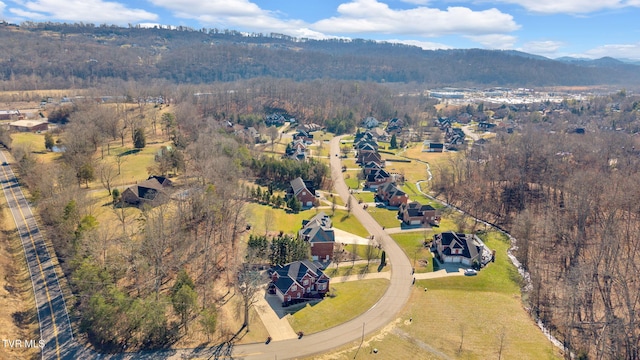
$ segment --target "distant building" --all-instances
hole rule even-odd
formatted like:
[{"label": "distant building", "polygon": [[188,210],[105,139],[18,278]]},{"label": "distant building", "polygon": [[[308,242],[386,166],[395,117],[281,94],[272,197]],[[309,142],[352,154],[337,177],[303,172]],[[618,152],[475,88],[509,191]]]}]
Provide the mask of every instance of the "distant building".
[{"label": "distant building", "polygon": [[46,119],[42,119],[38,120],[21,120],[15,121],[10,123],[10,130],[20,132],[28,132],[47,131],[49,123]]},{"label": "distant building", "polygon": [[171,181],[165,177],[161,176],[150,176],[147,180],[126,189],[121,195],[123,202],[133,206],[142,207],[143,205],[156,206],[168,201],[170,197],[167,191],[172,185]]},{"label": "distant building", "polygon": [[0,120],[5,120],[18,119],[22,118],[22,116],[19,110],[0,110]]}]

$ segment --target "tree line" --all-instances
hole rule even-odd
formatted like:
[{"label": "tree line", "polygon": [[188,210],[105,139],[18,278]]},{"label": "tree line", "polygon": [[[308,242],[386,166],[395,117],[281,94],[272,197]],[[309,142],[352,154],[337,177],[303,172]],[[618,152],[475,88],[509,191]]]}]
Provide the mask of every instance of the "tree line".
[{"label": "tree line", "polygon": [[[517,239],[516,256],[530,274],[532,283],[527,302],[533,316],[543,321],[572,353],[583,359],[638,359],[640,352],[640,322],[635,310],[640,306],[638,279],[640,275],[639,259],[640,197],[636,180],[640,171],[640,154],[636,148],[636,137],[624,131],[632,132],[639,120],[635,106],[639,98],[620,94],[565,105],[576,111],[568,111],[573,122],[568,123],[553,116],[544,119],[524,118],[519,121],[520,131],[514,135],[498,134],[497,138],[484,145],[471,147],[463,156],[452,158],[449,164],[436,170],[433,190],[449,202],[458,206],[474,216],[491,222],[510,231]],[[611,129],[611,121],[630,116],[634,119],[621,128]],[[582,135],[566,129],[582,125],[587,131]],[[625,110],[618,112],[610,111],[612,104]]]}]

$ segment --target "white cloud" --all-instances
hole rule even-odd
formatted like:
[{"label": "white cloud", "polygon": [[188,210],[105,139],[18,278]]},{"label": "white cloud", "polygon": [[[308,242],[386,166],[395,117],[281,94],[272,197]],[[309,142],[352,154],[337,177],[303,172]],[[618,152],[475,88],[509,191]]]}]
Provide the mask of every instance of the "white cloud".
[{"label": "white cloud", "polygon": [[452,49],[454,47],[443,44],[432,42],[423,41],[415,40],[399,40],[394,39],[390,40],[380,41],[382,42],[395,43],[416,46],[426,50],[448,49]]},{"label": "white cloud", "polygon": [[565,45],[563,42],[557,41],[548,40],[544,41],[533,41],[525,43],[520,50],[528,53],[540,55],[551,58],[556,57],[560,48]]},{"label": "white cloud", "polygon": [[596,58],[607,57],[605,56],[621,59],[625,59],[640,60],[640,43],[633,44],[610,44],[597,47],[589,50],[585,52],[582,56],[590,58]]},{"label": "white cloud", "polygon": [[9,11],[14,14],[24,18],[39,20],[43,19],[97,23],[120,24],[134,23],[147,20],[157,20],[159,16],[141,9],[131,9],[120,3],[100,0],[37,0],[38,1],[15,2],[20,4],[21,7],[10,7]]},{"label": "white cloud", "polygon": [[2,17],[5,7],[6,9],[6,4],[4,2],[0,1],[0,17]]},{"label": "white cloud", "polygon": [[607,9],[614,9],[626,7],[640,7],[640,0],[552,0],[501,0],[504,2],[519,5],[532,12],[545,13],[556,13],[585,14]]},{"label": "white cloud", "polygon": [[319,39],[327,36],[308,27],[308,24],[301,20],[289,20],[281,19],[278,13],[262,9],[257,5],[247,0],[212,0],[208,1],[194,0],[149,0],[152,4],[166,8],[174,12],[174,16],[187,19],[193,19],[204,25],[213,26],[221,28],[230,28],[261,32],[278,32],[287,34],[292,36]]},{"label": "white cloud", "polygon": [[485,35],[470,35],[464,36],[471,40],[479,43],[486,48],[491,49],[512,49],[517,41],[517,37],[511,35],[501,34],[489,34]]},{"label": "white cloud", "polygon": [[369,33],[408,34],[431,37],[449,34],[463,34],[467,33],[482,34],[493,34],[513,31],[519,28],[512,16],[494,8],[488,10],[476,11],[463,7],[449,7],[445,11],[438,9],[419,6],[412,9],[403,10],[391,9],[387,4],[374,0],[355,0],[339,5],[338,10],[339,16],[321,20],[313,24],[311,28],[326,33]]},{"label": "white cloud", "polygon": [[431,0],[401,0],[402,2],[411,4],[420,5],[425,5]]}]

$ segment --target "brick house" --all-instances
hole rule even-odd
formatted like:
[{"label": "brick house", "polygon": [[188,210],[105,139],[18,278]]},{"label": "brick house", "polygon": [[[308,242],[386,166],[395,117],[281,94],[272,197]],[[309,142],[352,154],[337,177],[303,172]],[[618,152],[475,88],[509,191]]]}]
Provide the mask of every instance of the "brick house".
[{"label": "brick house", "polygon": [[320,212],[310,220],[303,220],[302,224],[302,228],[298,233],[299,238],[305,241],[309,242],[311,251],[312,259],[316,261],[328,262],[332,260],[335,246],[335,234],[332,228],[332,221],[324,212]]},{"label": "brick house", "polygon": [[427,226],[431,224],[438,224],[441,218],[438,211],[430,205],[422,204],[416,201],[399,205],[398,215],[406,225],[418,225]]},{"label": "brick house", "polygon": [[310,182],[306,182],[302,180],[302,178],[298,177],[290,182],[291,187],[289,188],[287,196],[295,196],[301,203],[303,207],[309,207],[313,206],[314,202],[316,201],[315,190]]},{"label": "brick house", "polygon": [[390,181],[390,174],[386,171],[382,169],[377,170],[373,171],[368,175],[366,176],[365,181],[365,188],[367,188],[375,190],[380,186]]},{"label": "brick house", "polygon": [[278,265],[272,268],[270,289],[276,294],[284,306],[288,306],[295,303],[309,300],[315,298],[323,298],[329,289],[330,279],[319,267],[309,260],[302,260],[283,265]]},{"label": "brick house", "polygon": [[390,207],[397,207],[408,202],[408,195],[403,191],[397,187],[396,183],[390,182],[382,185],[378,187],[376,197],[381,201],[385,203]]}]

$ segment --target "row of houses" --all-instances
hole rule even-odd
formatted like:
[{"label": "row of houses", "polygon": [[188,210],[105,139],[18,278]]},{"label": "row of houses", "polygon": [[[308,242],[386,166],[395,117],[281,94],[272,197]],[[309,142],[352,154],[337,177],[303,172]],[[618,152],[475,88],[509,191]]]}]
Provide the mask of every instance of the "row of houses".
[{"label": "row of houses", "polygon": [[293,140],[286,147],[284,157],[287,158],[302,161],[307,161],[309,155],[308,152],[308,147],[313,144],[314,139],[314,135],[309,132],[305,130],[300,129],[292,136]]},{"label": "row of houses", "polygon": [[378,150],[379,146],[377,142],[378,139],[371,130],[366,132],[356,134],[354,141],[354,147],[356,151],[356,163],[360,165],[362,169],[365,182],[365,188],[376,190],[381,185],[389,182],[391,178],[391,174],[384,169],[386,165]]}]

